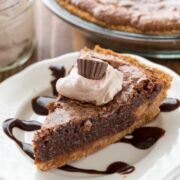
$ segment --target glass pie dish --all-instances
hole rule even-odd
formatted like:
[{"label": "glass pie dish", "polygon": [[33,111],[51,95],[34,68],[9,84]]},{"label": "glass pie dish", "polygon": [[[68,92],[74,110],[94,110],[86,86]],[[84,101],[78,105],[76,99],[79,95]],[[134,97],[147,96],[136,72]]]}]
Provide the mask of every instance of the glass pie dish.
[{"label": "glass pie dish", "polygon": [[180,58],[180,34],[174,35],[146,35],[142,34],[132,33],[109,29],[92,23],[72,14],[68,11],[59,5],[56,0],[43,0],[46,5],[52,12],[75,28],[82,33],[84,37],[88,39],[92,42],[100,45],[106,48],[110,48],[120,52],[130,53],[137,54],[143,56],[164,59],[171,59]]}]

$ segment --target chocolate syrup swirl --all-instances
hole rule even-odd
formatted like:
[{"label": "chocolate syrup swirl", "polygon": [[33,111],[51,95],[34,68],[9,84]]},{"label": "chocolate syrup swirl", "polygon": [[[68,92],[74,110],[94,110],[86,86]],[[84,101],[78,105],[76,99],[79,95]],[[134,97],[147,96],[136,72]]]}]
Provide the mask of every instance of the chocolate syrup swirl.
[{"label": "chocolate syrup swirl", "polygon": [[178,99],[174,98],[166,98],[162,103],[160,106],[160,110],[163,112],[168,112],[172,111],[176,109],[180,106],[180,101]]},{"label": "chocolate syrup swirl", "polygon": [[55,66],[50,66],[49,69],[50,69],[52,73],[52,77],[51,84],[53,92],[53,95],[56,96],[58,95],[58,93],[56,89],[56,83],[58,79],[64,77],[66,73],[66,71],[64,67],[62,65],[61,67]]},{"label": "chocolate syrup swirl", "polygon": [[39,96],[35,98],[32,100],[32,107],[35,113],[39,115],[48,115],[48,107],[47,109],[48,104],[54,101],[55,99],[51,97],[47,96]]},{"label": "chocolate syrup swirl", "polygon": [[126,136],[117,142],[122,142],[130,144],[134,146],[139,149],[147,149],[154,145],[165,133],[165,130],[162,129],[158,127],[140,127],[142,128],[135,129],[131,134]]},{"label": "chocolate syrup swirl", "polygon": [[30,144],[19,141],[13,134],[13,130],[15,127],[25,131],[33,131],[37,130],[41,128],[41,124],[39,122],[35,121],[27,121],[16,119],[8,119],[3,122],[3,129],[6,135],[14,141],[15,141],[18,146],[31,158],[33,159],[34,157],[32,147],[32,145]]},{"label": "chocolate syrup swirl", "polygon": [[60,168],[62,170],[68,171],[71,172],[77,172],[81,173],[94,174],[104,174],[106,175],[116,173],[124,174],[128,174],[134,171],[135,169],[136,168],[124,162],[115,162],[111,164],[110,164],[105,171],[101,171],[90,169],[84,169],[78,168],[68,165],[66,165]]}]

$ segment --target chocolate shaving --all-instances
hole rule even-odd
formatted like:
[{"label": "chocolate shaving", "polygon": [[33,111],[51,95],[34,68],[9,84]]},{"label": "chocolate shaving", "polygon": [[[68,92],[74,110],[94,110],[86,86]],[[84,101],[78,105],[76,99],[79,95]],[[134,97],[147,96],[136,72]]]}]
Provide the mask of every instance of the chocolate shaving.
[{"label": "chocolate shaving", "polygon": [[108,63],[107,63],[96,58],[91,58],[93,57],[85,59],[80,58],[77,60],[78,74],[79,74],[84,77],[89,79],[98,80],[102,78],[105,74],[106,70],[108,66]]}]

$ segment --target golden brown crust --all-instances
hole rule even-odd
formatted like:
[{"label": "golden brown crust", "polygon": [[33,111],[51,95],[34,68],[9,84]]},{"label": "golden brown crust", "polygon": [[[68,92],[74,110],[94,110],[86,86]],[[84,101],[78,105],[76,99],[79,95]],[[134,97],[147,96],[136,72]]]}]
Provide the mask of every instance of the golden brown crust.
[{"label": "golden brown crust", "polygon": [[70,4],[65,0],[57,0],[61,6],[68,10],[69,11],[73,14],[78,16],[81,17],[81,18],[98,25],[106,27],[112,29],[127,32],[137,33],[144,34],[162,35],[162,34],[166,35],[179,34],[180,32],[180,30],[162,31],[147,31],[145,32],[134,27],[121,25],[110,25],[94,17],[90,14],[89,13],[82,10],[71,4]]}]

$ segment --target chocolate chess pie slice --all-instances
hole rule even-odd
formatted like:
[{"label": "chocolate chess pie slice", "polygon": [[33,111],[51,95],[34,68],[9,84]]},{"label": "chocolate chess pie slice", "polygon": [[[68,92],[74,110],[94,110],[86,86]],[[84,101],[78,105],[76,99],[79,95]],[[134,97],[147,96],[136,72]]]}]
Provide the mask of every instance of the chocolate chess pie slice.
[{"label": "chocolate chess pie slice", "polygon": [[133,57],[116,53],[110,50],[100,48],[98,45],[92,50],[85,48],[81,51],[77,61],[69,75],[64,78],[59,79],[57,83],[57,89],[59,96],[56,101],[49,106],[49,114],[46,119],[40,130],[36,131],[33,141],[33,146],[35,157],[35,163],[40,170],[47,170],[62,166],[72,161],[81,159],[115,142],[136,129],[153,120],[160,113],[159,106],[166,96],[167,91],[170,87],[171,79],[169,75],[158,69],[141,64],[138,60]]}]

